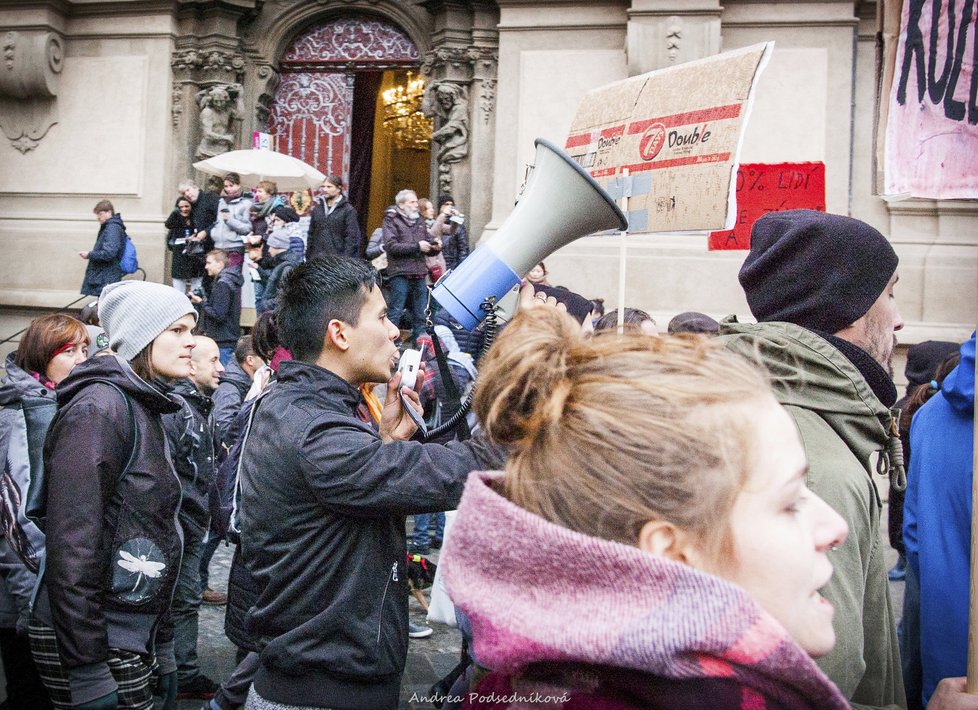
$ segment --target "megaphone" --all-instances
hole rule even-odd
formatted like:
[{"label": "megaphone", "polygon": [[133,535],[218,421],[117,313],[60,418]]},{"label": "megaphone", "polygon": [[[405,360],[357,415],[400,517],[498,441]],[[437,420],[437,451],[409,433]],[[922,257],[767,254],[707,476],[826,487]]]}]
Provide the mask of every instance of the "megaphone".
[{"label": "megaphone", "polygon": [[627,226],[627,219],[612,199],[579,164],[547,140],[539,138],[535,141],[535,165],[518,204],[496,233],[483,242],[455,269],[444,275],[433,288],[432,295],[466,330],[473,330],[485,316],[480,305],[489,298],[499,300],[521,282],[530,269],[556,250],[585,235],[614,228],[624,230]]}]

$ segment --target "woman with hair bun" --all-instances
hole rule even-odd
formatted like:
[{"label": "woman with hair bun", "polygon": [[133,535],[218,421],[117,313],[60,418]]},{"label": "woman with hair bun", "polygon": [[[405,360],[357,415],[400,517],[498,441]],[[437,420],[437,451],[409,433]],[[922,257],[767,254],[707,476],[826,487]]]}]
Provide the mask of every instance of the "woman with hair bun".
[{"label": "woman with hair bun", "polygon": [[505,472],[471,475],[445,550],[443,570],[450,595],[472,623],[475,659],[489,671],[467,697],[466,708],[521,707],[526,698],[556,697],[553,707],[622,708],[848,708],[848,703],[812,660],[834,647],[833,608],[818,592],[833,574],[828,553],[848,536],[845,521],[805,486],[807,463],[796,429],[757,369],[699,337],[652,338],[631,334],[584,338],[574,322],[552,309],[540,308],[518,313],[483,362],[475,407],[489,437],[512,448]]},{"label": "woman with hair bun", "polygon": [[46,559],[37,590],[29,632],[33,656],[55,708],[87,710],[152,709],[152,676],[158,664],[169,707],[175,707],[176,671],[172,648],[172,628],[162,623],[168,613],[182,553],[182,533],[176,517],[182,490],[167,449],[161,414],[179,411],[180,405],[166,394],[171,380],[190,377],[196,311],[186,296],[169,286],[141,281],[123,281],[106,286],[99,300],[99,315],[116,356],[97,357],[79,365],[58,386],[58,410],[51,423],[44,446],[45,485],[40,493],[44,504],[37,517],[46,537]]}]

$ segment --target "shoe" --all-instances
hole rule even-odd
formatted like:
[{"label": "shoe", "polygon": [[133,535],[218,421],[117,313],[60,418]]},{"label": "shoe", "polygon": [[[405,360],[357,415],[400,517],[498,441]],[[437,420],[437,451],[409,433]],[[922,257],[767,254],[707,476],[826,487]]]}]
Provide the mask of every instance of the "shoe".
[{"label": "shoe", "polygon": [[205,675],[199,674],[187,682],[179,683],[177,693],[177,699],[193,699],[208,700],[214,697],[219,685],[216,682]]},{"label": "shoe", "polygon": [[889,581],[904,581],[906,576],[906,566],[905,559],[901,556],[895,565],[887,574]]},{"label": "shoe", "polygon": [[441,549],[443,542],[443,538],[432,538],[430,541],[430,547],[436,549]]},{"label": "shoe", "polygon": [[425,638],[433,634],[433,629],[427,626],[415,624],[409,621],[409,637],[414,639]]},{"label": "shoe", "polygon": [[409,547],[409,553],[413,555],[426,555],[430,554],[430,547],[427,545],[419,545],[412,543]]},{"label": "shoe", "polygon": [[228,600],[227,595],[208,588],[202,594],[202,604],[221,606],[226,605]]}]

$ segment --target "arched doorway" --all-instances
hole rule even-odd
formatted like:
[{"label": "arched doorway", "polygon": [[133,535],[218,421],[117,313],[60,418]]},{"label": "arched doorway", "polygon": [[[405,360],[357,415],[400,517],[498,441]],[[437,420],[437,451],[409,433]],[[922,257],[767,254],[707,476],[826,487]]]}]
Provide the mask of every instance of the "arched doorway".
[{"label": "arched doorway", "polygon": [[401,146],[392,133],[385,128],[382,91],[406,83],[407,71],[415,71],[420,63],[417,47],[399,27],[381,18],[347,16],[306,28],[288,45],[280,61],[280,79],[270,111],[269,130],[275,137],[276,149],[303,159],[328,175],[333,173],[344,178],[352,205],[357,208],[365,235],[380,224],[384,211],[398,189],[410,187],[422,195],[428,192],[430,164],[430,145]]}]

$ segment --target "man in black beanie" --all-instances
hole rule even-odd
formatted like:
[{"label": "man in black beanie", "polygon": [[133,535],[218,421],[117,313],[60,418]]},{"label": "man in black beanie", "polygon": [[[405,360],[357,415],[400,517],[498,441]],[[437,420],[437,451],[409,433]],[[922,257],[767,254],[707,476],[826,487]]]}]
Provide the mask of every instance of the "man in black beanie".
[{"label": "man in black beanie", "polygon": [[809,463],[808,485],[847,520],[851,534],[830,556],[836,572],[820,593],[833,605],[836,646],[817,662],[855,707],[884,708],[907,707],[880,529],[882,506],[872,475],[874,471],[891,477],[894,487],[902,488],[906,482],[893,408],[897,398],[890,364],[897,332],[904,324],[894,299],[898,258],[887,239],[870,225],[852,218],[806,210],[766,214],[753,225],[750,252],[738,276],[757,324],[741,324],[732,316],[721,322],[720,335],[725,347],[767,367],[778,399],[796,421]]}]

